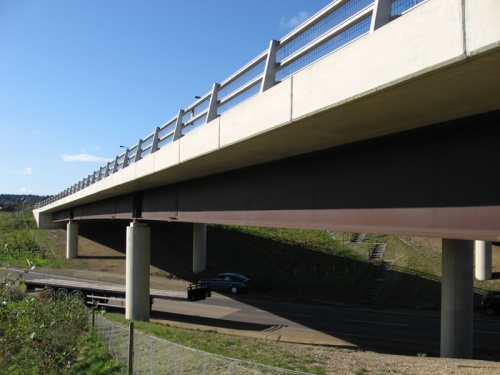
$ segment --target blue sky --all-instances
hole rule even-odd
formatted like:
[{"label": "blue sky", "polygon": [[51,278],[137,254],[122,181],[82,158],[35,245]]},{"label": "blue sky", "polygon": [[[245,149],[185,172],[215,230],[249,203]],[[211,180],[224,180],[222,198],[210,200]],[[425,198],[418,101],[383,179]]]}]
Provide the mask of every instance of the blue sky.
[{"label": "blue sky", "polygon": [[124,151],[119,145],[130,146],[176,115],[180,108],[185,108],[195,101],[194,96],[206,94],[215,82],[221,82],[267,48],[271,39],[280,39],[302,22],[329,4],[329,0],[25,0],[0,0],[0,193],[49,195],[56,194],[82,179]]}]

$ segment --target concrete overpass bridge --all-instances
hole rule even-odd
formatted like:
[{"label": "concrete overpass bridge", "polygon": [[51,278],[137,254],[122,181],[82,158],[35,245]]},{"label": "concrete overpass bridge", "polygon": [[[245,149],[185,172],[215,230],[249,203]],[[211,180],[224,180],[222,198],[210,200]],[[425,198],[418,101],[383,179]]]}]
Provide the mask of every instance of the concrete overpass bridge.
[{"label": "concrete overpass bridge", "polygon": [[441,355],[445,357],[470,357],[472,353],[472,313],[474,241],[483,245],[476,268],[487,276],[491,261],[490,241],[500,240],[500,165],[496,149],[500,138],[500,22],[500,3],[495,0],[374,0],[336,0],[281,40],[271,40],[268,49],[226,80],[213,85],[211,90],[109,163],[61,193],[38,205],[34,212],[40,228],[68,223],[68,258],[77,256],[78,220],[121,219],[132,222],[127,231],[127,318],[149,319],[144,296],[149,289],[149,232],[147,222],[152,220],[194,222],[193,271],[203,271],[206,262],[205,233],[207,223],[271,226],[437,237],[443,238]]}]

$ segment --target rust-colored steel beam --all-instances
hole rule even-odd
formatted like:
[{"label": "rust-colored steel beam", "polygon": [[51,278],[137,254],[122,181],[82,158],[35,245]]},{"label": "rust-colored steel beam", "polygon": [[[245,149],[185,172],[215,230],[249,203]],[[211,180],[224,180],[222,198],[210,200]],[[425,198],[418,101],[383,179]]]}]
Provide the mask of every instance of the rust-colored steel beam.
[{"label": "rust-colored steel beam", "polygon": [[74,208],[75,219],[108,218],[132,218],[132,208],[140,202],[140,219],[145,220],[158,220],[290,227],[438,237],[498,241],[500,237],[500,166],[497,148],[500,143],[500,112],[497,111],[429,127],[265,164],[141,192],[134,197],[128,196]]}]

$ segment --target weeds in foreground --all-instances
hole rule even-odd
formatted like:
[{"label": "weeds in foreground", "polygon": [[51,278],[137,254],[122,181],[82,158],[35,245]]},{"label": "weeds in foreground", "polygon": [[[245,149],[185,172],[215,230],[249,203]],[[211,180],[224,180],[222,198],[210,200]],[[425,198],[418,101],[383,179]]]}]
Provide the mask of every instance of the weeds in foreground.
[{"label": "weeds in foreground", "polygon": [[41,266],[44,264],[44,254],[37,243],[34,235],[30,228],[34,226],[32,213],[26,213],[0,212],[0,263],[5,263],[19,265],[25,265],[28,258],[31,263]]},{"label": "weeds in foreground", "polygon": [[119,368],[106,351],[98,343],[97,339],[89,329],[89,310],[77,296],[70,296],[54,299],[46,298],[46,294],[41,293],[36,296],[24,294],[21,280],[22,274],[18,275],[8,270],[0,270],[0,372],[13,375],[83,373],[73,369],[89,367],[90,371],[85,373],[99,374],[118,373]]}]

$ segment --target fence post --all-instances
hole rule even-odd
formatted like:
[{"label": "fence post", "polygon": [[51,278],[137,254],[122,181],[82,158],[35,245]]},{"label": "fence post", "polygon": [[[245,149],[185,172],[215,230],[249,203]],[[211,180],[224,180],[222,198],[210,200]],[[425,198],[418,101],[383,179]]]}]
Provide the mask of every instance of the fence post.
[{"label": "fence post", "polygon": [[134,322],[130,322],[129,325],[129,341],[128,360],[128,373],[129,375],[133,374],[133,356],[134,328]]}]

